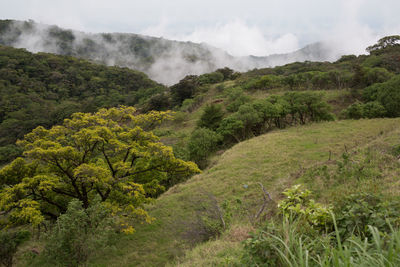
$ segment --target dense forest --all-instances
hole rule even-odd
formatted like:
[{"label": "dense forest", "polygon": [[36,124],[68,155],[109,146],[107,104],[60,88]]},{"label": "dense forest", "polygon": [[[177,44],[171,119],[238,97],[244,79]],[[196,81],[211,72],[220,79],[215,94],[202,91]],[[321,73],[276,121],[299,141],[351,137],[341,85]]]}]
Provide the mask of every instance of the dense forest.
[{"label": "dense forest", "polygon": [[130,265],[235,266],[338,266],[356,264],[363,267],[367,264],[395,266],[400,262],[398,181],[400,149],[399,137],[400,97],[400,36],[386,36],[367,48],[368,55],[346,55],[334,62],[298,62],[272,68],[255,69],[241,74],[227,67],[199,75],[188,75],[175,84],[168,87],[152,81],[143,73],[126,68],[108,67],[73,57],[33,52],[0,45],[0,165],[0,256],[2,265],[39,266]]},{"label": "dense forest", "polygon": [[165,90],[165,87],[149,79],[145,74],[125,68],[111,67],[91,63],[85,60],[77,59],[72,57],[41,53],[33,54],[22,49],[0,46],[0,162],[4,163],[19,153],[18,149],[13,145],[17,139],[21,139],[28,132],[40,125],[48,127],[61,122],[75,112],[93,112],[102,107],[111,107],[121,105],[134,105],[143,103],[154,94]]}]

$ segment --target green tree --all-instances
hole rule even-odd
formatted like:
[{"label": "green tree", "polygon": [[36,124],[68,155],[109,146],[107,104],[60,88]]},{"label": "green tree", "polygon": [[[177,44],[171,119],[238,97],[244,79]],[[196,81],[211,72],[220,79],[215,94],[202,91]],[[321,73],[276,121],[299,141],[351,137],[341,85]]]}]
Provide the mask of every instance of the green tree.
[{"label": "green tree", "polygon": [[181,80],[176,84],[171,87],[171,91],[172,101],[174,105],[181,105],[181,104],[184,100],[188,98],[192,98],[194,96],[195,92],[199,85],[199,80],[198,76],[194,75],[188,75]]},{"label": "green tree", "polygon": [[343,112],[344,117],[350,119],[359,119],[364,117],[364,113],[363,104],[359,102],[356,102],[347,107]]},{"label": "green tree", "polygon": [[245,139],[245,137],[243,137],[243,133],[244,125],[242,121],[238,119],[235,115],[236,114],[232,114],[222,120],[220,125],[218,129],[217,128],[217,133],[218,133],[225,138],[224,142],[227,143],[232,142],[231,138],[232,140],[233,138],[233,142],[237,142],[237,143]]},{"label": "green tree", "polygon": [[188,145],[188,148],[190,159],[196,162],[202,168],[206,167],[207,163],[207,159],[209,155],[217,149],[217,145],[221,138],[218,134],[211,130],[206,128],[199,128],[192,132]]},{"label": "green tree", "polygon": [[0,233],[0,264],[5,266],[7,267],[11,267],[13,264],[13,260],[14,256],[17,251],[18,247],[24,242],[29,239],[30,233],[27,231],[11,231],[1,230]]},{"label": "green tree", "polygon": [[330,106],[322,99],[322,95],[318,93],[310,92],[288,92],[283,96],[285,100],[289,103],[289,107],[291,116],[292,123],[297,123],[304,124],[309,121],[316,121],[333,120],[333,116],[330,112]]},{"label": "green tree", "polygon": [[244,139],[250,137],[252,137],[259,133],[260,124],[262,121],[262,115],[254,109],[253,105],[249,103],[240,106],[238,111],[234,114],[235,117],[242,122],[244,127],[243,128],[242,135]]},{"label": "green tree", "polygon": [[199,76],[199,83],[200,85],[213,84],[221,82],[224,80],[224,75],[220,72],[217,71],[215,72],[203,74]]},{"label": "green tree", "polygon": [[387,36],[380,39],[378,41],[375,45],[370,46],[366,48],[366,51],[370,53],[378,52],[379,51],[389,47],[399,46],[400,44],[400,35],[393,35],[391,36]]},{"label": "green tree", "polygon": [[364,99],[368,101],[378,101],[385,109],[387,113],[385,114],[389,117],[400,117],[400,75],[396,75],[389,80],[383,83],[378,83],[368,87],[364,89],[363,94]]},{"label": "green tree", "polygon": [[101,109],[96,113],[74,113],[71,119],[66,119],[63,125],[55,126],[48,130],[42,127],[38,127],[30,133],[26,135],[24,140],[18,143],[23,147],[25,158],[18,158],[4,168],[0,170],[0,183],[2,187],[0,194],[0,209],[8,214],[11,223],[28,223],[37,224],[41,222],[47,217],[55,219],[61,214],[66,212],[68,203],[75,198],[82,202],[84,208],[88,208],[94,197],[99,196],[104,205],[110,208],[114,214],[119,215],[127,221],[126,231],[133,231],[133,227],[129,223],[131,218],[139,217],[149,221],[149,216],[141,206],[150,200],[150,196],[164,189],[160,183],[171,175],[192,174],[200,171],[194,163],[176,159],[171,148],[162,144],[157,137],[150,130],[162,121],[171,117],[171,112],[152,112],[145,114],[136,115],[136,109],[132,107],[119,107],[121,108]]},{"label": "green tree", "polygon": [[210,104],[205,107],[203,112],[197,124],[198,127],[202,127],[212,129],[210,130],[215,130],[218,128],[221,121],[224,115],[224,113],[222,109],[222,106],[217,104]]},{"label": "green tree", "polygon": [[216,70],[215,72],[218,72],[222,74],[223,76],[223,80],[225,80],[234,79],[237,74],[231,69],[227,67],[223,68],[221,68]]},{"label": "green tree", "polygon": [[249,96],[244,94],[243,89],[240,87],[236,87],[232,88],[228,88],[225,93],[226,93],[227,97],[228,104],[226,107],[227,111],[232,112],[236,112],[239,108],[242,105],[251,101],[250,97]]},{"label": "green tree", "polygon": [[101,253],[103,249],[112,244],[115,239],[115,224],[111,216],[110,212],[101,205],[100,199],[96,198],[87,209],[83,208],[82,202],[76,199],[72,200],[68,205],[67,212],[59,217],[55,225],[50,234],[45,247],[44,254],[46,259],[63,266],[78,266],[88,260],[92,255]]},{"label": "green tree", "polygon": [[379,102],[373,101],[374,102],[369,102],[364,104],[363,107],[363,111],[364,117],[369,118],[377,118],[384,117],[386,113],[386,111],[383,105],[382,106]]}]

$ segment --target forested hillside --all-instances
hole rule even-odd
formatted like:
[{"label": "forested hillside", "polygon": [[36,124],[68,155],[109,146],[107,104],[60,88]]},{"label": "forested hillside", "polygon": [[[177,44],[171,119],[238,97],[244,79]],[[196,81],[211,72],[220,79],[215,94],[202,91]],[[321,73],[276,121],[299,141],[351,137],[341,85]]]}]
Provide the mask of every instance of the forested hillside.
[{"label": "forested hillside", "polygon": [[0,162],[3,163],[11,159],[20,152],[14,145],[15,141],[22,138],[27,133],[38,126],[48,127],[61,122],[75,112],[93,112],[102,107],[111,107],[121,105],[127,105],[131,106],[145,102],[148,98],[157,93],[165,90],[165,87],[149,79],[145,74],[125,68],[113,67],[107,67],[103,65],[97,65],[84,60],[71,57],[43,53],[33,54],[23,49],[17,49],[0,45]]},{"label": "forested hillside", "polygon": [[156,81],[169,85],[177,82],[186,75],[193,74],[202,74],[214,71],[215,69],[227,66],[238,71],[245,71],[256,68],[280,65],[292,62],[310,60],[315,61],[334,60],[339,56],[328,43],[319,43],[313,44],[292,53],[274,55],[262,57],[251,56],[235,57],[221,50],[206,44],[198,44],[190,42],[182,42],[135,34],[119,33],[107,33],[95,34],[80,32],[53,26],[27,21],[0,20],[0,44],[10,46],[27,49],[32,52],[45,52],[78,57],[109,65],[115,65],[143,71]]},{"label": "forested hillside", "polygon": [[144,74],[125,68],[97,65],[81,59],[44,53],[33,54],[25,50],[0,46],[0,132],[4,166],[0,170],[0,253],[3,265],[34,266],[350,266],[396,266],[400,264],[399,214],[400,134],[400,36],[387,36],[367,48],[368,55],[346,55],[334,62],[298,62],[272,68],[255,69],[241,74],[227,67],[200,75],[188,75],[172,86],[166,87],[151,80]]},{"label": "forested hillside", "polygon": [[[400,104],[399,84],[400,64],[400,48],[398,44],[386,46],[383,38],[371,51],[370,55],[347,55],[332,63],[326,62],[299,62],[271,68],[257,69],[244,73],[235,73],[229,69],[220,69],[215,72],[198,76],[187,76],[178,83],[170,87],[170,92],[156,95],[148,101],[148,107],[155,109],[180,109],[180,118],[187,122],[192,132],[178,138],[175,130],[162,132],[164,138],[171,141],[184,158],[193,160],[201,166],[205,166],[209,154],[227,148],[236,143],[273,130],[324,120],[393,117],[399,116]],[[397,35],[387,38],[397,40]],[[201,150],[198,146],[203,143]],[[186,150],[181,147],[185,144]]]}]

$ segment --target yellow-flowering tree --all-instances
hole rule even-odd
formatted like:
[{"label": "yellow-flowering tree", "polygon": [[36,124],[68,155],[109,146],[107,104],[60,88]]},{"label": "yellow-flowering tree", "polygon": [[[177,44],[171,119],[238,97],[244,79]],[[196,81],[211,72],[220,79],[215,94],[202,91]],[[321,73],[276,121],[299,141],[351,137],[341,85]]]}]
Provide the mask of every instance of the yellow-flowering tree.
[{"label": "yellow-flowering tree", "polygon": [[[100,198],[104,206],[110,208],[114,215],[126,221],[131,221],[130,218],[140,218],[149,221],[150,217],[143,208],[143,204],[149,201],[154,193],[163,189],[161,183],[174,175],[189,175],[200,171],[194,163],[175,158],[172,149],[162,144],[150,130],[156,125],[172,116],[171,112],[152,112],[139,115],[134,107],[121,107],[117,108],[102,109],[95,113],[75,113],[60,126],[55,126],[48,130],[39,126],[17,143],[24,149],[24,158],[18,158],[0,170],[0,210],[7,213],[12,223],[27,223],[38,224],[46,218],[56,218],[67,210],[68,203],[73,199],[79,199],[87,209],[94,198]],[[126,231],[134,230],[129,223],[124,223]]]}]

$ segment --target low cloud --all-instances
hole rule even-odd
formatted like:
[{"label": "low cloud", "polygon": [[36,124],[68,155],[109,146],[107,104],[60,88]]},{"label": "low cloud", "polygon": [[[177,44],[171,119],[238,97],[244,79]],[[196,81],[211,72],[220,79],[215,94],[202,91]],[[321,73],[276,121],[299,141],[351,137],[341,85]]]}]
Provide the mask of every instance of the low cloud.
[{"label": "low cloud", "polygon": [[148,28],[141,32],[143,34],[161,37],[181,41],[189,41],[197,43],[206,43],[210,45],[224,50],[234,56],[246,56],[250,55],[259,56],[265,56],[273,54],[293,52],[299,48],[299,42],[297,37],[291,33],[287,33],[279,36],[271,37],[267,37],[259,27],[249,25],[245,22],[241,20],[235,20],[224,24],[220,24],[210,27],[201,27],[188,34],[174,34],[169,27],[168,20],[163,18],[159,24]]}]

